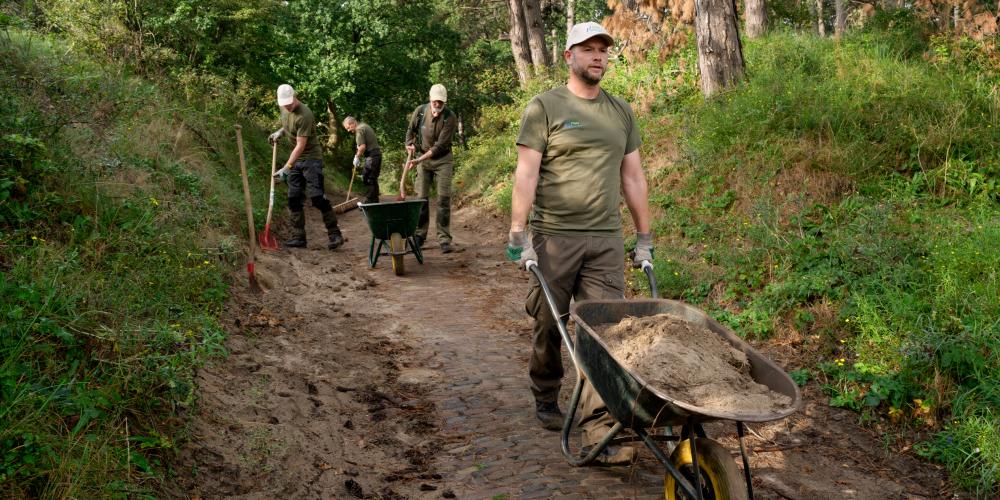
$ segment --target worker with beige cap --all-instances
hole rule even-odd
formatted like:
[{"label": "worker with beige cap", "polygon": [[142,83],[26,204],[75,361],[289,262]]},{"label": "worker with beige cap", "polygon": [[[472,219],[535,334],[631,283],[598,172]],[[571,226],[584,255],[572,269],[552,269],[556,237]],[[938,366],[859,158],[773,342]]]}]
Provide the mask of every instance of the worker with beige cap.
[{"label": "worker with beige cap", "polygon": [[[621,202],[624,198],[638,234],[632,264],[653,260],[647,185],[638,150],[641,142],[637,121],[629,104],[600,88],[614,40],[599,23],[587,22],[571,27],[563,56],[569,68],[568,84],[535,96],[526,106],[516,142],[518,153],[512,196],[511,219],[507,256],[521,267],[533,259],[552,290],[556,310],[567,313],[571,300],[624,298],[624,242],[622,234]],[[534,318],[533,349],[528,366],[537,417],[544,429],[560,430],[564,417],[557,404],[563,375],[560,335],[537,279],[533,278],[525,309]],[[589,383],[585,383],[580,406],[583,454],[587,454],[606,435],[614,422],[598,394]],[[596,463],[611,464],[628,463],[636,459],[635,447],[609,446],[596,456]]]},{"label": "worker with beige cap", "polygon": [[411,115],[405,141],[407,153],[416,156],[404,166],[407,170],[417,165],[416,197],[429,200],[420,210],[418,230],[414,233],[419,247],[427,239],[429,226],[429,201],[431,188],[436,180],[438,202],[437,207],[436,224],[438,243],[443,253],[453,252],[450,230],[451,194],[454,163],[452,152],[452,140],[456,127],[457,117],[447,106],[447,90],[443,84],[434,84],[429,91],[429,102],[418,106]]}]

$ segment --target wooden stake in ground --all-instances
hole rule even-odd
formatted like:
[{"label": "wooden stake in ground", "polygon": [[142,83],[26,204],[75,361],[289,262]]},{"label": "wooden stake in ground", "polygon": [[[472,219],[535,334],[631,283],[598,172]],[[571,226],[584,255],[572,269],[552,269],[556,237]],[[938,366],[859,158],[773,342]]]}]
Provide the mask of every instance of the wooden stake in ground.
[{"label": "wooden stake in ground", "polygon": [[250,191],[245,161],[242,137],[241,132],[242,128],[239,124],[235,125],[241,172],[246,210],[248,222],[249,238],[249,260],[247,267],[250,287],[253,292],[262,292],[261,288],[255,276],[254,268],[257,239],[255,235]]}]

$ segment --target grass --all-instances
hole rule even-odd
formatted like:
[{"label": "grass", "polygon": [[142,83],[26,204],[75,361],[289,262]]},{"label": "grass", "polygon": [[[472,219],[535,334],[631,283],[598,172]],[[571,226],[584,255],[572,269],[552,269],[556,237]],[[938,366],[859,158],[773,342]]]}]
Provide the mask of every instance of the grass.
[{"label": "grass", "polygon": [[[155,491],[167,472],[164,462],[184,437],[184,415],[196,401],[194,368],[225,354],[224,335],[218,319],[230,286],[228,275],[243,261],[242,194],[232,125],[237,117],[197,111],[172,98],[169,92],[114,68],[99,68],[54,41],[10,31],[0,33],[0,52],[7,68],[0,78],[0,308],[0,473],[0,497],[93,497],[145,495]],[[266,143],[254,139],[267,132],[248,125],[244,130],[252,184],[263,185],[270,156]],[[264,189],[255,193],[257,220],[263,223]]]},{"label": "grass", "polygon": [[[870,30],[848,34],[841,42],[779,31],[745,46],[750,82],[708,101],[699,97],[691,46],[660,64],[614,64],[604,86],[631,100],[645,132],[642,153],[650,182],[656,246],[655,270],[661,294],[699,305],[746,337],[762,341],[773,339],[799,346],[801,363],[787,367],[800,385],[818,383],[830,394],[830,404],[856,410],[862,422],[897,436],[924,436],[916,448],[920,454],[947,467],[954,483],[978,496],[996,495],[1000,479],[1000,428],[995,413],[1000,404],[1000,284],[1000,156],[994,146],[1000,139],[1000,115],[996,98],[1000,76],[985,47],[966,40],[929,37],[922,24],[898,12],[872,20]],[[472,191],[507,211],[516,117],[531,91],[512,106],[483,113],[485,134],[461,160]]]}]

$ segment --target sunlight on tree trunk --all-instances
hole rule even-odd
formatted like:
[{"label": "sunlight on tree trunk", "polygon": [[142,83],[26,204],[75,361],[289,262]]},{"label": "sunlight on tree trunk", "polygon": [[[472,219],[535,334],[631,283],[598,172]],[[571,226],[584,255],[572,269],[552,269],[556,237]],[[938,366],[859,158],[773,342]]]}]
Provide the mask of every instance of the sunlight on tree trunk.
[{"label": "sunlight on tree trunk", "polygon": [[566,30],[568,34],[575,23],[575,0],[566,0],[566,19],[567,23],[566,25],[567,29]]},{"label": "sunlight on tree trunk", "polygon": [[767,28],[767,16],[765,0],[746,0],[745,5],[746,27],[746,34],[749,39],[755,39],[764,35]]},{"label": "sunlight on tree trunk", "polygon": [[835,16],[834,31],[835,37],[839,39],[843,34],[846,29],[847,10],[846,7],[845,0],[834,0],[835,12]]},{"label": "sunlight on tree trunk", "polygon": [[817,32],[820,37],[825,37],[826,33],[823,10],[823,0],[815,0],[816,4],[816,13],[817,15],[816,20],[817,28]]},{"label": "sunlight on tree trunk", "polygon": [[735,5],[732,0],[696,0],[696,32],[702,93],[708,97],[736,84],[745,77],[745,67],[736,19]]}]

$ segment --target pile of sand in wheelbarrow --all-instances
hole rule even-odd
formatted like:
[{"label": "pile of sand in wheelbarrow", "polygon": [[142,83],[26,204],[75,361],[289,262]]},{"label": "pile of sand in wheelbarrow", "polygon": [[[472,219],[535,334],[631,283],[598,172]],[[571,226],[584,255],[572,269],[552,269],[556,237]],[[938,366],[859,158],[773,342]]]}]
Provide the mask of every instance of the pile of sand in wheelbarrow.
[{"label": "pile of sand in wheelbarrow", "polygon": [[764,385],[754,382],[749,373],[750,366],[746,354],[736,349],[723,338],[706,327],[690,323],[671,313],[642,317],[628,317],[600,332],[600,336],[607,344],[611,353],[622,365],[671,398],[701,407],[708,410],[743,413],[767,413],[786,408],[792,403],[789,397],[772,391]]}]

